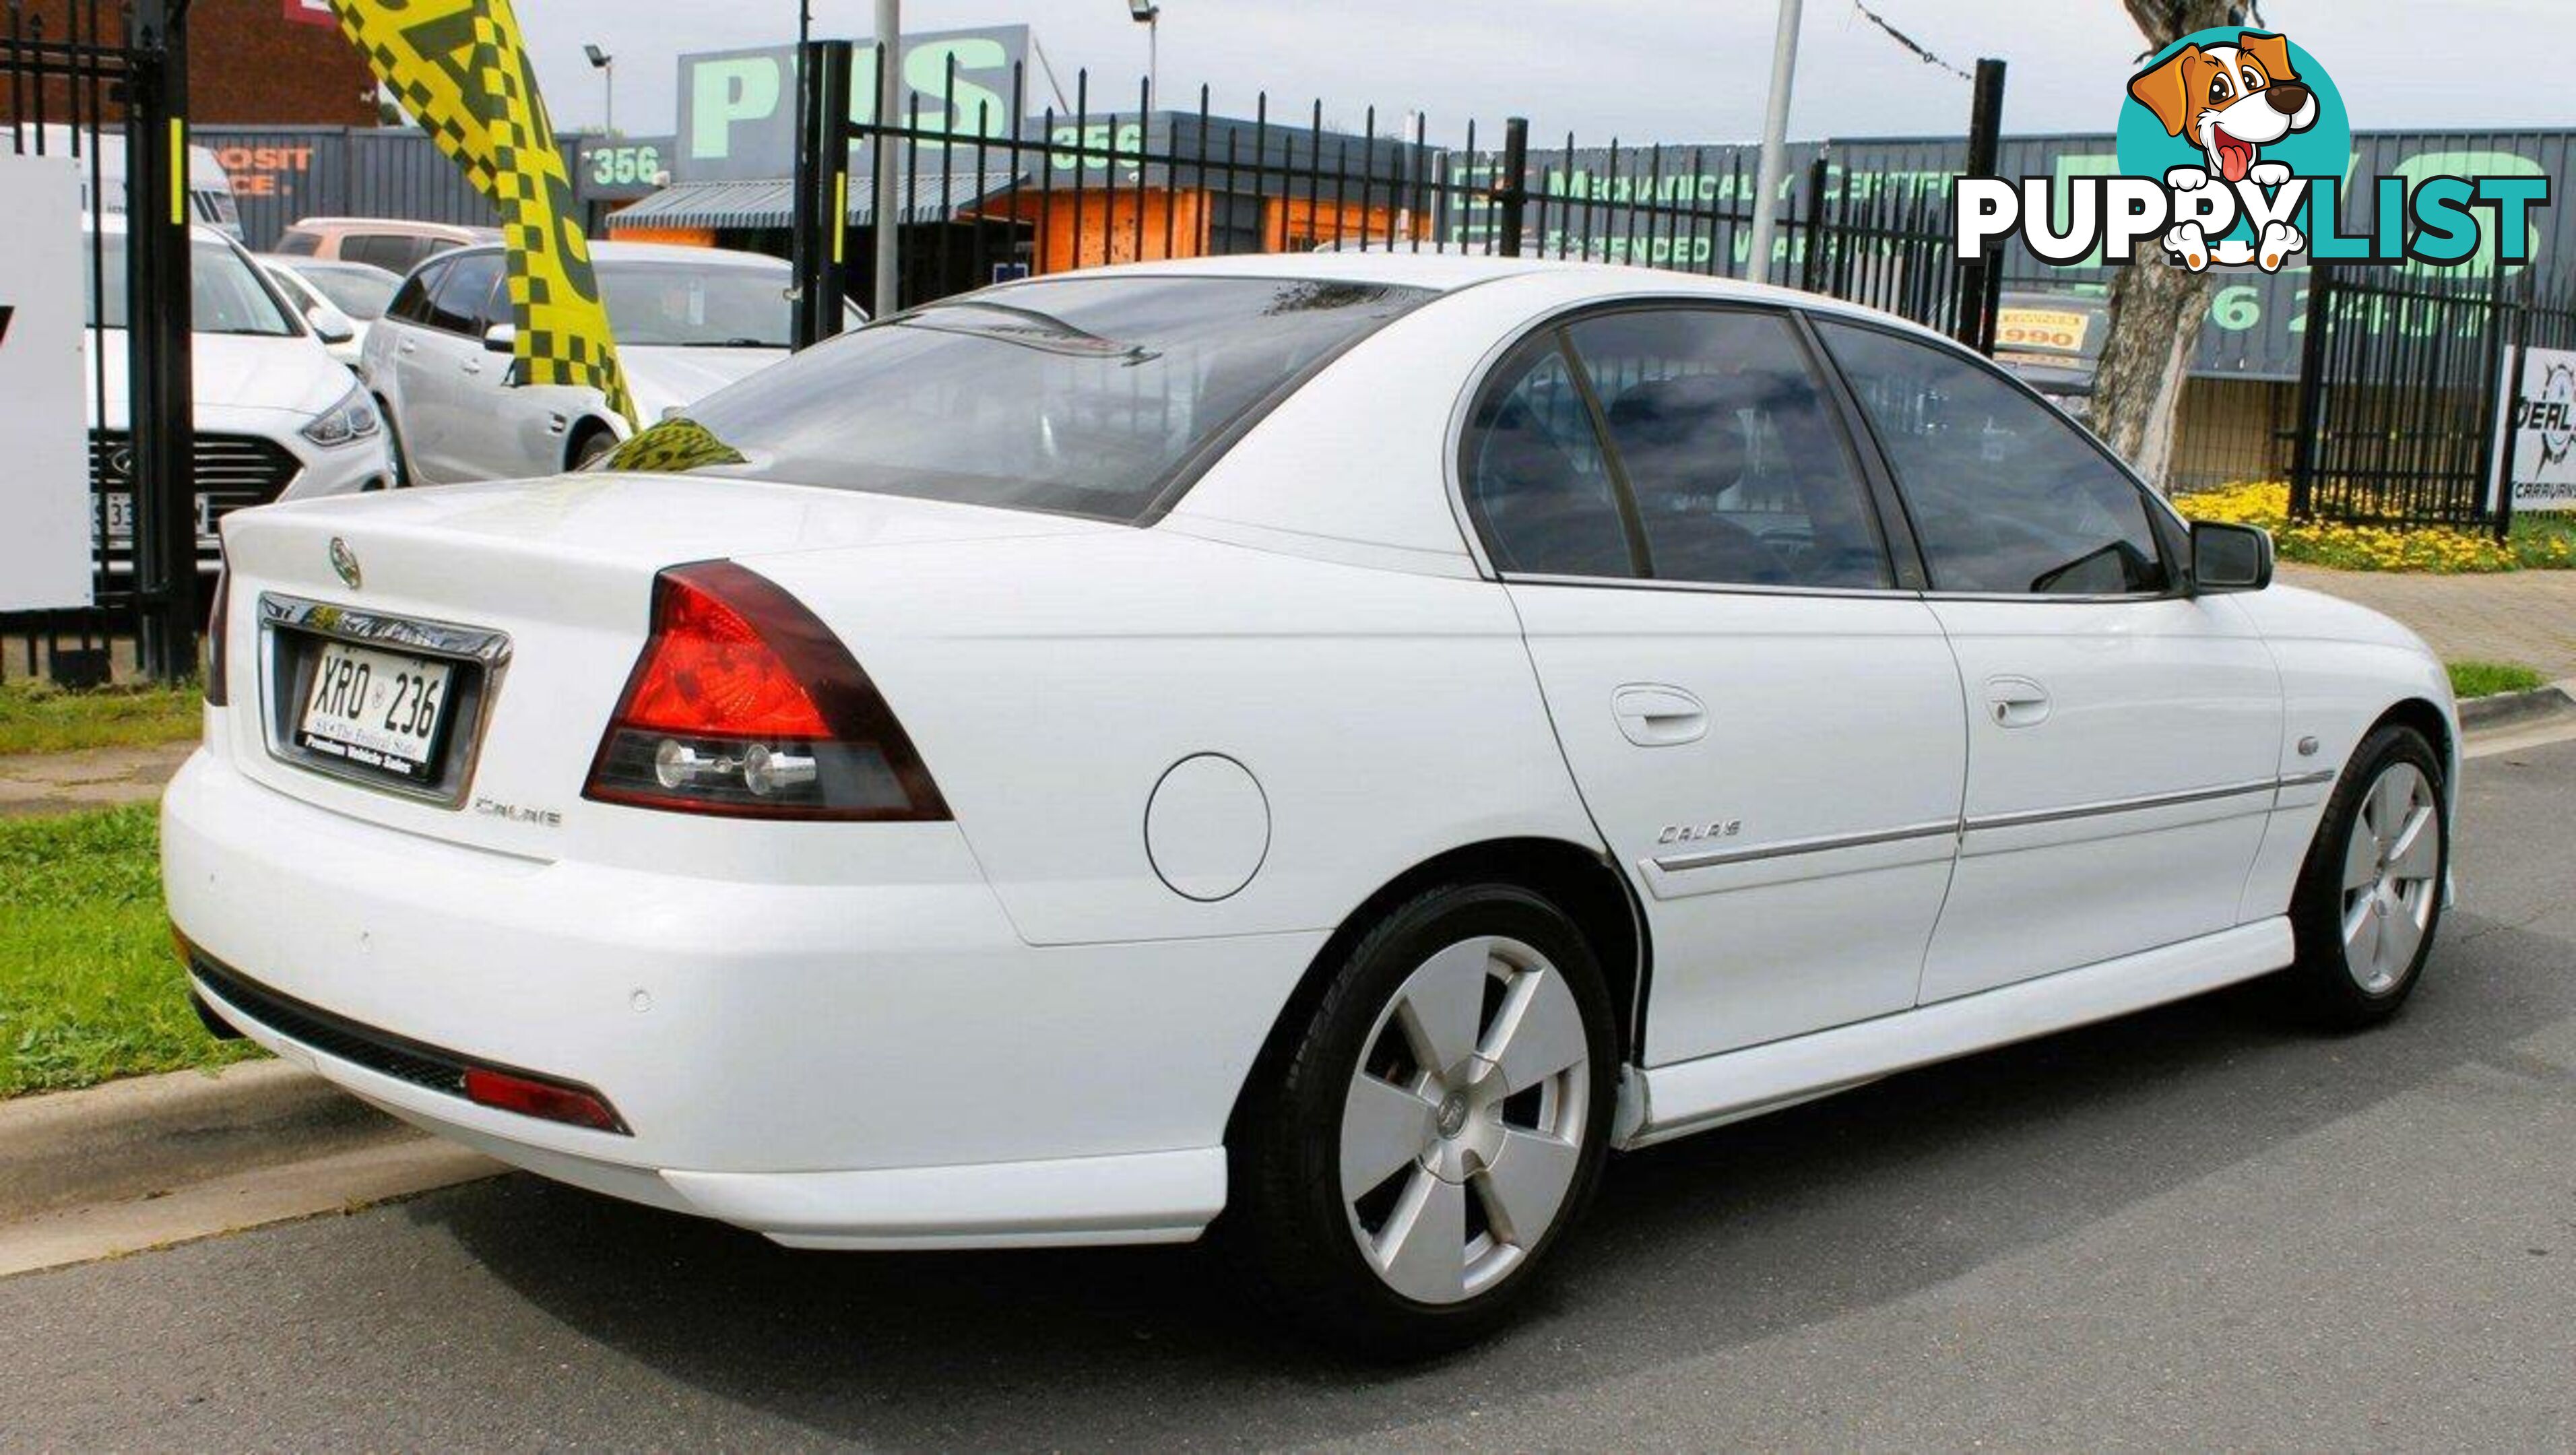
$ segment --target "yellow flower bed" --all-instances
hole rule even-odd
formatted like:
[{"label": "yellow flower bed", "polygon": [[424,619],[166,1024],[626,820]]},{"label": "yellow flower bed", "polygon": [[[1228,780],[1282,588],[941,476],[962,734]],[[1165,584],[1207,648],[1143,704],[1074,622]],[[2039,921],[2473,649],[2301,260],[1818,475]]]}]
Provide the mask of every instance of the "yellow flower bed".
[{"label": "yellow flower bed", "polygon": [[2576,534],[2550,522],[2526,531],[2520,524],[2504,543],[2485,533],[2451,528],[2369,526],[2322,520],[2293,523],[2288,519],[2288,485],[2284,482],[2243,481],[2175,497],[2175,504],[2187,517],[2255,525],[2271,531],[2281,560],[2337,569],[2451,574],[2511,571],[2519,569],[2576,569]]}]

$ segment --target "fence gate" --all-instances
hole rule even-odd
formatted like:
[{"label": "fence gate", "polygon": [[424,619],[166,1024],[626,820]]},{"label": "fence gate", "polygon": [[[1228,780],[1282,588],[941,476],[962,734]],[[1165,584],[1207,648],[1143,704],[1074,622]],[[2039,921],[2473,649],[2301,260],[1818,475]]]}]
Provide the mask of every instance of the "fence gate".
[{"label": "fence gate", "polygon": [[[171,682],[194,672],[201,611],[200,522],[194,481],[185,20],[188,0],[7,0],[0,35],[0,153],[68,158],[83,193],[81,278],[59,280],[88,300],[83,356],[89,440],[93,605],[0,618],[0,641],[22,649],[23,671],[81,685],[106,679],[117,639],[131,637],[140,671]],[[124,378],[110,378],[122,344]]]},{"label": "fence gate", "polygon": [[2298,398],[2290,500],[2293,519],[2324,518],[2358,523],[2491,529],[2501,537],[2510,522],[2491,502],[2501,378],[2512,344],[2530,309],[2502,271],[2457,280],[2405,270],[2313,265]]}]

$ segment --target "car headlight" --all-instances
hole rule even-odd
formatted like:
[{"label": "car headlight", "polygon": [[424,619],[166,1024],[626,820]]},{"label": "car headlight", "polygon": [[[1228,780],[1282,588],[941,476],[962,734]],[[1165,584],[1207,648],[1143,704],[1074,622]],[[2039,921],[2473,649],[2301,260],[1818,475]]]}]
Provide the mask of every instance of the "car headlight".
[{"label": "car headlight", "polygon": [[328,409],[304,426],[301,431],[305,438],[320,446],[333,447],[348,445],[375,436],[383,426],[373,402],[362,388],[353,388]]}]

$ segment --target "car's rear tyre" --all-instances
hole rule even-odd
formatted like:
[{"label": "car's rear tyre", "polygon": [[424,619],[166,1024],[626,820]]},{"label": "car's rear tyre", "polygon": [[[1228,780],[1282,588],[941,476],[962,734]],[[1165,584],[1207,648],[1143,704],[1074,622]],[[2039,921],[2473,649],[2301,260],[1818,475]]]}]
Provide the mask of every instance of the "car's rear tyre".
[{"label": "car's rear tyre", "polygon": [[1331,1344],[1376,1357],[1418,1359],[1478,1340],[1507,1319],[1589,1197],[1605,1157],[1615,1088],[1616,1036],[1603,976],[1583,933],[1560,908],[1523,888],[1493,884],[1442,887],[1397,906],[1351,947],[1287,1042],[1256,1071],[1230,1151],[1234,1205],[1227,1232],[1251,1274],[1284,1310]]},{"label": "car's rear tyre", "polygon": [[2329,799],[2291,906],[2299,958],[2276,982],[2291,1010],[2312,1022],[2340,1030],[2377,1024],[2393,1015],[2413,992],[2437,934],[2448,865],[2448,809],[2440,757],[2419,731],[2393,724],[2373,732],[2358,749]]}]

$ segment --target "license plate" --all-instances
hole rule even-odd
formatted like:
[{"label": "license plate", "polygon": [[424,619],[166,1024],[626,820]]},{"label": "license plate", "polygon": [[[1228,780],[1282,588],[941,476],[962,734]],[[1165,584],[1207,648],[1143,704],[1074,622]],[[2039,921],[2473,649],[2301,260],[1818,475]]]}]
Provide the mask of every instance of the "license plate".
[{"label": "license plate", "polygon": [[453,664],[324,639],[312,648],[312,668],[292,740],[309,752],[415,784],[435,781]]}]

